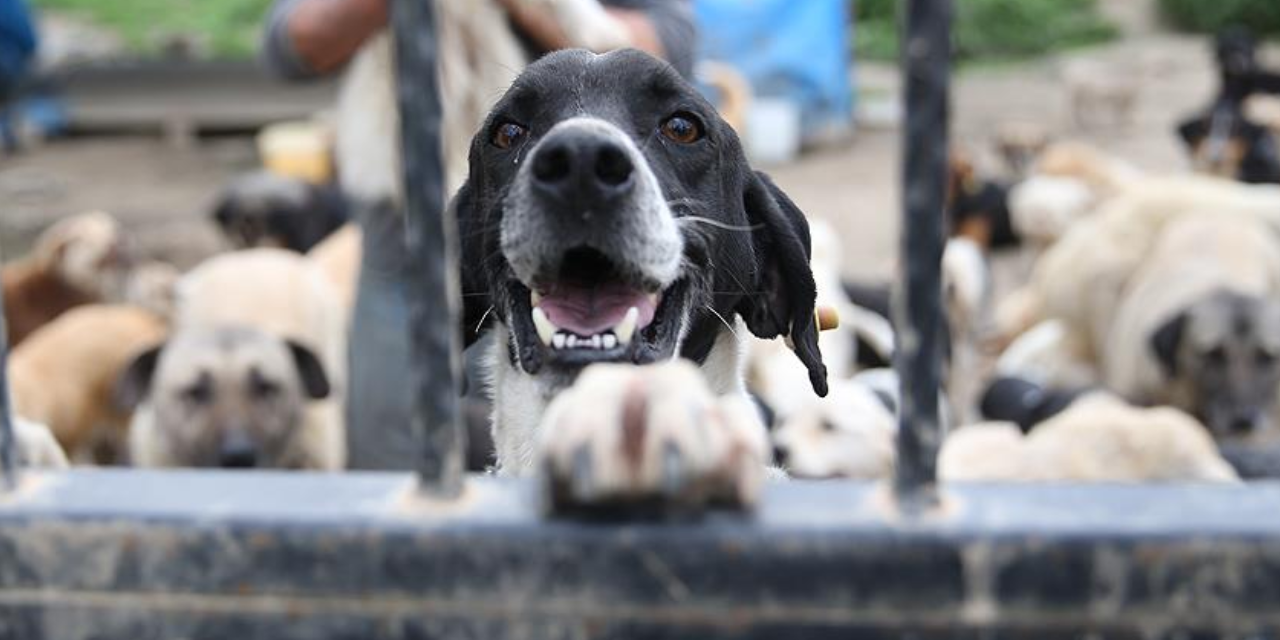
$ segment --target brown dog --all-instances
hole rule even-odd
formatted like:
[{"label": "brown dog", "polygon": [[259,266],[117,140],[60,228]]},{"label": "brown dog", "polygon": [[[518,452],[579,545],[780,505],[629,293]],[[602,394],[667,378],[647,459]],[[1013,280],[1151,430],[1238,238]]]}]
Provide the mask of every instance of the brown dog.
[{"label": "brown dog", "polygon": [[29,255],[4,267],[0,272],[5,304],[5,319],[10,347],[17,346],[32,332],[72,307],[106,300],[119,294],[123,288],[128,266],[120,229],[116,221],[106,213],[91,212],[60,221],[44,232]]},{"label": "brown dog", "polygon": [[[167,330],[165,323],[153,313],[132,306],[88,305],[67,312],[36,331],[12,352],[10,371],[14,402],[18,415],[47,425],[64,448],[77,460],[94,460],[100,463],[121,462],[129,414],[113,403],[113,390],[117,380],[133,357],[163,340]],[[107,445],[91,452],[98,444]]]}]

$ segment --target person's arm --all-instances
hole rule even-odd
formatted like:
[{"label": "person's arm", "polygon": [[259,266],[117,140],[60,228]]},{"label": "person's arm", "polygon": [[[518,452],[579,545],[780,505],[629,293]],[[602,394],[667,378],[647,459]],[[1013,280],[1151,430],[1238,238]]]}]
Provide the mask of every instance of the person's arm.
[{"label": "person's arm", "polygon": [[[512,18],[513,23],[539,47],[548,51],[566,48],[573,46],[573,42],[567,35],[554,16],[542,9],[524,0],[497,0]],[[665,47],[649,14],[641,10],[612,7],[605,7],[606,12],[615,19],[626,29],[631,46],[661,57],[665,57]]]},{"label": "person's arm", "polygon": [[276,0],[268,21],[264,55],[269,66],[283,76],[297,78],[328,74],[344,66],[368,39],[387,26],[389,9],[387,0]]}]

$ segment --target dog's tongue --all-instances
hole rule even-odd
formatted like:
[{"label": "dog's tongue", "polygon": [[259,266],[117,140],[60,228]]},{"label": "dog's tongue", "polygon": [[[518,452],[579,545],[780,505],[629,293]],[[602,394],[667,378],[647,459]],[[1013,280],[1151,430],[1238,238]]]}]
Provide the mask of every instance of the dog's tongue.
[{"label": "dog's tongue", "polygon": [[650,295],[622,284],[607,284],[590,286],[560,283],[542,296],[538,304],[551,322],[559,328],[581,336],[591,336],[613,328],[623,319],[631,307],[637,308],[638,314],[636,329],[644,328],[651,323],[656,311],[656,300]]}]

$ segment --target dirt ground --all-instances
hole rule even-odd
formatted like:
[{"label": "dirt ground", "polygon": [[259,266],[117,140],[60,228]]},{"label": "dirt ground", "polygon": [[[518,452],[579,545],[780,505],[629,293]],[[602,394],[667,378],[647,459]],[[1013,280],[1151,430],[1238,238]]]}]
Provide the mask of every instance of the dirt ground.
[{"label": "dirt ground", "polygon": [[[213,198],[229,176],[253,167],[257,161],[249,138],[206,138],[193,148],[177,149],[157,136],[125,136],[58,140],[14,158],[0,158],[0,255],[7,259],[20,254],[39,230],[56,218],[89,209],[106,210],[121,218],[144,253],[188,268],[219,248],[218,238],[206,219]],[[1061,59],[1045,59],[1028,63],[965,69],[953,80],[953,138],[985,159],[993,130],[1007,121],[1032,121],[1048,127],[1057,137],[1090,141],[1152,171],[1172,171],[1184,167],[1184,159],[1171,130],[1175,121],[1208,102],[1214,83],[1205,39],[1157,34],[1137,35],[1111,45],[1070,54],[1102,61],[1141,88],[1136,118],[1128,125],[1081,132],[1070,125],[1060,78]],[[833,221],[846,249],[846,274],[867,280],[891,274],[897,248],[899,129],[867,116],[849,141],[807,153],[793,163],[768,169],[809,215]],[[896,70],[889,65],[859,65],[860,102],[865,114],[895,111],[899,87]]]}]

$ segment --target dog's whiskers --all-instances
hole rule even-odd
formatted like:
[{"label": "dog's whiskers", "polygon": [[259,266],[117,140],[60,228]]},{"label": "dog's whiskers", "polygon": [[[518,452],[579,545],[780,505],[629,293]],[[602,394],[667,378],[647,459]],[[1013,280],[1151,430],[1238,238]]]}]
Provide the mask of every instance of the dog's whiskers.
[{"label": "dog's whiskers", "polygon": [[475,333],[479,333],[485,322],[488,316],[494,311],[495,308],[492,304],[482,315],[474,330]]},{"label": "dog's whiskers", "polygon": [[704,305],[704,308],[709,311],[718,318],[736,339],[739,337],[734,328],[722,315],[709,305]]},{"label": "dog's whiskers", "polygon": [[762,228],[762,225],[746,225],[748,226],[733,225],[712,219],[700,216],[683,216],[676,219],[682,222],[691,222],[704,224],[728,231],[750,232]]}]

